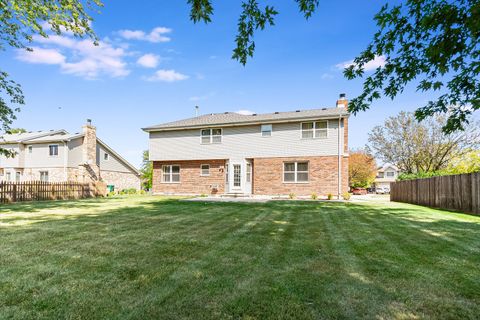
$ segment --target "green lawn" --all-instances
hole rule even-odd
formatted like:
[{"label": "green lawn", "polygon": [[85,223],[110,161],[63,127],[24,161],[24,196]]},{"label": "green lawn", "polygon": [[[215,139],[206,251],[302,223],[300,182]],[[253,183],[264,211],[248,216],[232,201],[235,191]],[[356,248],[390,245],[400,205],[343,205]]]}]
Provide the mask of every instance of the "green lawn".
[{"label": "green lawn", "polygon": [[138,319],[153,318],[227,319],[336,318],[452,318],[465,319],[480,317],[480,218],[404,204],[352,204],[279,201],[264,204],[214,203],[194,203],[154,197],[125,198],[10,205],[0,206],[0,318]]}]

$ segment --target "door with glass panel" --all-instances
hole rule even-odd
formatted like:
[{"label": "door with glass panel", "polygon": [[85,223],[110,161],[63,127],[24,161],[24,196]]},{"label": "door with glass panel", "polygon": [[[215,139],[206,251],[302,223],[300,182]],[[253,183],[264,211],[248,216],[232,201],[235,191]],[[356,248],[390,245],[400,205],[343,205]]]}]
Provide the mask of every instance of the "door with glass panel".
[{"label": "door with glass panel", "polygon": [[238,191],[242,191],[242,165],[239,163],[233,163],[232,166],[233,179],[232,180],[232,190]]}]

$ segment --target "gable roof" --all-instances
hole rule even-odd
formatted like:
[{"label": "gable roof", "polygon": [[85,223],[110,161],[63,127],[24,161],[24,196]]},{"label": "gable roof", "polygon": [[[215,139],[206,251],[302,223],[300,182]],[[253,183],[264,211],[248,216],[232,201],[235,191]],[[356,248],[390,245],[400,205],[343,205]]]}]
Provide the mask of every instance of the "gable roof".
[{"label": "gable roof", "polygon": [[49,136],[57,136],[62,137],[68,134],[68,132],[62,129],[60,130],[47,130],[31,132],[20,133],[12,134],[5,134],[1,136],[0,137],[0,143],[24,143],[22,142]]},{"label": "gable roof", "polygon": [[394,166],[396,165],[389,164],[385,164],[381,167],[377,168],[377,171],[382,172],[383,172],[390,168],[394,170],[395,171],[399,171],[398,167]]},{"label": "gable roof", "polygon": [[137,168],[136,168],[125,159],[122,157],[104,142],[97,137],[97,143],[98,143],[104,147],[108,152],[112,154],[116,157],[123,163],[133,171],[136,175],[140,176],[141,174]]},{"label": "gable roof", "polygon": [[154,131],[164,131],[182,129],[190,129],[199,128],[207,126],[230,126],[267,123],[290,122],[314,119],[329,118],[348,117],[349,113],[343,108],[320,108],[322,109],[299,110],[287,112],[278,112],[272,113],[247,115],[231,112],[220,113],[203,115],[191,118],[155,125],[148,127],[142,129],[147,132]]}]

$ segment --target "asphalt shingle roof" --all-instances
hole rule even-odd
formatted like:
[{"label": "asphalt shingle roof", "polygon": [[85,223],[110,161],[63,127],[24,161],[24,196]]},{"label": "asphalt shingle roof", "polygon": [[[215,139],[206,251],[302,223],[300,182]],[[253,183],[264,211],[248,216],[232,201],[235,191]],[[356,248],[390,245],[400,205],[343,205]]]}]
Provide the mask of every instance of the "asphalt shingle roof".
[{"label": "asphalt shingle roof", "polygon": [[274,122],[290,121],[317,118],[330,118],[337,117],[341,115],[348,116],[348,112],[343,108],[323,108],[319,109],[301,110],[286,112],[280,112],[261,114],[246,115],[233,112],[229,112],[203,115],[196,117],[155,125],[148,127],[142,129],[145,131],[157,131],[179,129],[193,128],[205,126],[220,125],[224,126],[255,123]]}]

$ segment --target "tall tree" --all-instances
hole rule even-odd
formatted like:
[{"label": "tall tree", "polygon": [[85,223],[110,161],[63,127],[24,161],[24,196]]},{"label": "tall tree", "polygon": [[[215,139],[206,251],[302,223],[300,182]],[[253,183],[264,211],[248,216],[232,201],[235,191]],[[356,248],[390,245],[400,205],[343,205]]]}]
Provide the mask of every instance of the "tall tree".
[{"label": "tall tree", "polygon": [[153,176],[153,164],[149,159],[149,152],[150,151],[146,150],[143,153],[143,159],[140,171],[142,174],[143,184],[144,188],[149,190],[152,188]]},{"label": "tall tree", "polygon": [[[417,81],[417,91],[438,91],[440,96],[417,109],[415,115],[418,120],[423,120],[436,114],[448,114],[448,119],[442,128],[447,133],[466,128],[471,113],[480,108],[480,2],[476,0],[404,0],[391,5],[386,4],[374,17],[378,28],[371,43],[367,47],[344,72],[348,80],[363,77],[366,64],[381,56],[386,59],[386,64],[377,68],[373,74],[365,78],[363,85],[363,92],[349,103],[349,110],[354,113],[367,110],[372,102],[384,96],[394,99],[410,83]],[[275,17],[278,13],[273,6],[261,6],[257,0],[241,0],[242,11],[239,18],[236,39],[232,57],[245,65],[248,57],[252,57],[255,49],[254,32],[273,25]],[[211,0],[187,0],[191,7],[190,17],[195,23],[201,21],[209,24],[214,10]],[[320,0],[295,0],[307,20],[318,8]]]},{"label": "tall tree", "polygon": [[[68,31],[79,37],[90,37],[96,44],[97,38],[90,25],[92,19],[88,12],[96,10],[103,5],[99,0],[0,0],[0,51],[10,47],[27,50],[31,50],[29,46],[35,34],[44,37],[48,37],[47,33],[48,29],[58,35]],[[5,71],[0,70],[0,128],[7,132],[15,116],[15,112],[19,112],[19,106],[25,103],[24,96],[20,85],[9,78],[9,74]],[[0,154],[9,154],[5,150],[0,148]]]},{"label": "tall tree", "polygon": [[437,116],[429,119],[419,124],[412,113],[402,112],[399,115],[388,118],[383,125],[374,127],[369,136],[369,149],[373,151],[376,157],[387,163],[395,164],[401,171],[407,173],[430,172],[438,171],[443,169],[448,165],[450,161],[456,157],[460,157],[472,149],[478,147],[480,143],[479,123],[472,124],[464,131],[460,131],[448,134],[444,133],[442,130],[447,120],[441,116]]},{"label": "tall tree", "polygon": [[373,182],[376,176],[377,168],[375,160],[373,156],[369,154],[364,150],[355,150],[350,152],[349,161],[349,176],[350,186],[355,187],[369,187]]}]

